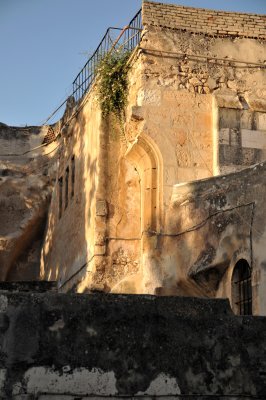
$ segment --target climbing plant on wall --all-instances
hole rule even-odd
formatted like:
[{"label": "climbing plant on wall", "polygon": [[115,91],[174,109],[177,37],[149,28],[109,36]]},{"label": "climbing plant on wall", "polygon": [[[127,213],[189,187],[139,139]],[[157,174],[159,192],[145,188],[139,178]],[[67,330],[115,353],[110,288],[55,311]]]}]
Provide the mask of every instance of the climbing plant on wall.
[{"label": "climbing plant on wall", "polygon": [[121,123],[122,121],[127,100],[128,88],[128,66],[127,62],[130,54],[129,52],[123,53],[114,52],[106,55],[102,61],[101,61],[97,70],[98,76],[98,97],[103,116],[105,117],[111,113],[114,113]]}]

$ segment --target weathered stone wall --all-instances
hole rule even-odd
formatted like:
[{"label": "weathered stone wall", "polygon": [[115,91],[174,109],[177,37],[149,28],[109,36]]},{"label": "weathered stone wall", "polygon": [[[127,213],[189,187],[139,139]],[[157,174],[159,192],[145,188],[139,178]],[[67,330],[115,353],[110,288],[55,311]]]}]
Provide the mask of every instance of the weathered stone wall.
[{"label": "weathered stone wall", "polygon": [[[91,290],[104,290],[109,291],[126,276],[131,276],[137,283],[140,266],[140,256],[141,252],[140,243],[142,233],[140,209],[139,175],[131,161],[124,157],[130,144],[121,129],[115,118],[102,119],[99,105],[97,101],[97,82],[86,96],[84,103],[75,105],[72,111],[74,116],[69,126],[63,130],[57,179],[51,202],[44,244],[42,252],[42,265],[41,278],[57,280],[59,288],[64,291],[74,288],[79,291]],[[131,72],[130,81],[134,89],[130,92],[133,97],[141,84],[140,74],[141,65],[137,58]],[[75,176],[74,193],[72,197],[71,158],[75,156]],[[59,181],[62,177],[62,214],[59,219]],[[67,208],[65,203],[66,193],[66,171],[69,167],[68,202]],[[134,141],[135,130],[132,135]]]},{"label": "weathered stone wall", "polygon": [[195,400],[202,399],[264,399],[266,395],[265,367],[266,341],[265,318],[251,317],[237,317],[233,315],[226,300],[187,299],[183,298],[160,298],[151,296],[101,295],[71,295],[12,293],[1,292],[0,297],[1,318],[0,343],[0,392],[3,399],[35,400],[62,399],[67,400],[96,398],[166,398],[183,400],[187,398]]},{"label": "weathered stone wall", "polygon": [[[240,207],[238,211],[227,210],[227,195],[235,208],[240,197],[243,204],[256,201],[263,210],[262,198],[250,200],[250,190],[255,193],[261,178],[256,175],[256,183],[252,182],[249,171],[216,181],[212,177],[221,173],[237,171],[264,159],[264,137],[266,81],[265,76],[265,41],[247,37],[206,35],[154,25],[146,16],[152,12],[148,2],[143,2],[144,28],[140,44],[130,62],[128,104],[122,129],[113,117],[102,119],[97,100],[97,81],[85,97],[86,103],[64,131],[57,184],[53,195],[44,247],[42,277],[57,280],[62,291],[73,289],[78,291],[95,290],[123,293],[139,293],[208,296],[230,296],[229,277],[224,285],[227,289],[222,290],[222,280],[236,253],[243,249],[255,272],[253,285],[255,294],[254,313],[264,313],[266,309],[259,299],[259,283],[263,294],[263,256],[256,253],[261,251],[261,243],[251,249],[250,222],[252,207]],[[207,201],[204,196],[195,194],[191,203],[189,193],[179,205],[173,206],[173,199],[177,192],[176,184],[196,181],[203,178],[210,178],[203,186],[212,199]],[[71,193],[71,182],[66,186],[67,170],[71,175],[71,158],[75,155],[75,178],[74,197]],[[59,181],[63,178],[62,215],[59,219]],[[230,186],[224,189],[225,204],[219,202],[219,184],[224,182]],[[243,178],[248,183],[239,187],[240,195],[234,197],[230,187],[237,187]],[[264,231],[264,218],[259,219],[260,229]],[[197,183],[191,183],[191,188],[197,192]],[[65,208],[66,187],[69,201]],[[257,152],[258,141],[263,148]],[[237,233],[241,225],[242,236]],[[211,209],[218,213],[212,216]],[[203,268],[200,280],[198,273]],[[220,222],[224,217],[228,223]]]},{"label": "weathered stone wall", "polygon": [[143,21],[144,25],[151,25],[183,30],[190,32],[197,32],[206,34],[223,36],[225,35],[266,39],[266,19],[264,15],[252,14],[246,14],[234,12],[217,11],[208,9],[188,7],[147,1],[145,1],[143,9]]},{"label": "weathered stone wall", "polygon": [[[139,169],[141,201],[139,206],[141,210],[140,273],[132,277],[125,277],[112,291],[145,293],[143,292],[183,295],[215,296],[225,270],[229,267],[233,255],[243,247],[249,255],[250,225],[242,222],[250,220],[250,210],[240,210],[241,217],[229,216],[230,233],[221,232],[215,233],[212,227],[221,222],[213,220],[210,224],[203,223],[209,208],[201,197],[195,197],[195,209],[191,208],[189,198],[183,198],[184,206],[172,211],[173,186],[177,183],[207,178],[219,173],[239,170],[264,159],[264,151],[258,152],[254,143],[247,149],[247,134],[257,138],[263,148],[263,122],[266,108],[263,98],[266,92],[265,68],[264,64],[265,42],[247,38],[222,37],[207,37],[173,29],[152,26],[144,17],[144,31],[136,64],[141,66],[140,85],[131,85],[127,114],[126,135],[129,145],[124,157]],[[264,305],[258,306],[257,282],[263,283],[263,257],[254,269],[254,313],[265,313]],[[241,117],[240,141],[227,143],[228,149],[222,144],[224,124],[228,123],[228,129],[234,129],[236,125],[230,126],[230,121],[238,125]],[[190,269],[194,263],[206,270],[205,282],[196,282]],[[219,197],[218,186],[211,180],[206,183],[205,190]],[[250,195],[248,186],[238,186],[244,203]],[[144,171],[149,169],[146,153],[152,165],[152,176],[151,181]],[[212,271],[211,263],[219,251],[223,254]],[[253,185],[246,174],[233,177],[238,184],[243,178]],[[218,251],[219,244],[228,233],[227,246]],[[213,254],[209,255],[208,241],[213,238]],[[110,206],[119,213],[118,204],[111,201]],[[230,117],[234,110],[240,114],[239,118]],[[261,123],[250,125],[253,116]],[[240,227],[244,237],[239,239],[238,231]],[[261,218],[260,223],[263,230],[265,222]],[[230,290],[222,294],[230,297]],[[201,230],[197,223],[205,225]],[[223,160],[222,154],[226,154],[227,159]],[[147,10],[144,2],[144,16]],[[171,221],[178,229],[174,230]],[[248,126],[252,132],[246,132]],[[129,246],[124,242],[123,248]],[[224,219],[225,214],[218,217]],[[132,75],[135,69],[133,64]]]},{"label": "weathered stone wall", "polygon": [[247,105],[246,109],[238,108],[219,108],[218,112],[219,116],[219,169],[221,173],[226,173],[235,170],[239,170],[245,168],[245,167],[265,160],[266,158],[266,113],[257,111],[258,108],[248,107]]},{"label": "weathered stone wall", "polygon": [[[97,237],[97,202],[102,183],[99,171],[102,165],[100,150],[104,153],[105,143],[100,142],[103,130],[99,107],[94,97],[89,94],[83,108],[77,105],[72,109],[72,120],[62,131],[62,137],[56,181],[51,202],[42,254],[42,260],[41,275],[42,279],[57,280],[60,287],[68,288],[68,282],[74,276],[78,278],[79,274],[91,275],[94,263],[94,259],[101,255],[104,250]],[[60,189],[62,202],[60,216]],[[73,286],[73,280],[70,285]]]},{"label": "weathered stone wall", "polygon": [[45,224],[45,220],[48,209],[53,184],[54,168],[57,152],[57,142],[51,143],[43,146],[49,127],[32,127],[18,128],[0,124],[0,251],[0,263],[1,267],[0,280],[20,280],[39,279],[40,273],[40,255]]},{"label": "weathered stone wall", "polygon": [[[46,127],[33,126],[17,127],[9,126],[3,123],[0,123],[0,127],[1,153],[1,158],[5,154],[12,158],[11,154],[17,154],[13,159],[18,160],[18,155],[21,154],[19,162],[23,162],[22,154],[26,152],[32,148],[37,146],[41,144],[43,140],[48,129],[47,125]],[[26,153],[23,159],[27,158]]]},{"label": "weathered stone wall", "polygon": [[165,173],[168,177],[168,183],[188,181],[237,170],[260,161],[264,159],[265,114],[266,74],[264,59],[266,42],[248,38],[222,37],[213,37],[150,25],[144,25],[146,29],[141,43],[143,68],[144,89],[138,100],[138,104],[144,106],[142,110],[148,129],[152,132],[153,138],[163,132],[162,136],[174,150],[174,154],[165,158],[173,165],[166,166]]},{"label": "weathered stone wall", "polygon": [[243,259],[247,260],[252,269],[253,307],[253,314],[266,315],[265,288],[265,254],[264,243],[266,221],[264,201],[265,195],[265,187],[260,182],[265,180],[265,162],[260,165],[235,173],[187,184],[176,185],[173,190],[172,200],[168,212],[168,222],[165,232],[159,235],[161,254],[161,263],[164,267],[161,294],[181,294],[184,282],[192,280],[204,290],[206,296],[215,296],[232,298],[231,287],[231,282],[233,270],[238,260]]},{"label": "weathered stone wall", "polygon": [[[130,150],[140,130],[139,124],[133,119],[121,129],[116,119],[111,116],[105,122],[105,128],[103,138],[105,145],[101,172],[102,180],[101,198],[103,199],[103,210],[99,209],[97,215],[97,231],[99,243],[104,246],[102,256],[96,259],[94,276],[85,278],[78,288],[79,292],[88,289],[109,291],[114,290],[121,291],[120,283],[126,282],[122,292],[137,292],[141,281],[141,256],[142,250],[141,246],[142,234],[144,229],[144,219],[142,212],[144,208],[141,182],[143,182],[142,169],[137,166],[131,156],[126,155]],[[136,101],[136,95],[142,86],[141,73],[143,68],[137,56],[132,63],[129,75],[130,89],[128,105],[130,114],[132,107]],[[144,164],[145,151],[136,154],[137,159],[141,158]],[[147,162],[144,167],[150,171],[150,166]]]},{"label": "weathered stone wall", "polygon": [[[115,292],[134,293],[155,293],[159,295],[166,295],[212,297],[227,297],[232,300],[231,283],[233,270],[238,260],[243,259],[247,260],[252,269],[253,313],[257,315],[266,315],[265,288],[265,254],[264,247],[266,222],[265,217],[265,187],[261,184],[265,179],[265,162],[240,172],[193,182],[174,185],[169,206],[165,210],[165,220],[159,231],[151,226],[144,229],[136,244],[140,247],[140,257],[133,260],[125,253],[130,250],[129,242],[132,225],[128,225],[125,238],[113,237],[107,246],[107,257],[102,259],[95,274],[93,284],[87,280],[87,287],[102,290],[111,290]],[[119,204],[108,203],[110,210],[112,206],[119,211]],[[119,245],[122,250],[115,252],[115,245]],[[124,187],[124,181],[118,183],[119,187]],[[146,220],[145,212],[140,218]],[[139,267],[133,263],[139,261]]]}]

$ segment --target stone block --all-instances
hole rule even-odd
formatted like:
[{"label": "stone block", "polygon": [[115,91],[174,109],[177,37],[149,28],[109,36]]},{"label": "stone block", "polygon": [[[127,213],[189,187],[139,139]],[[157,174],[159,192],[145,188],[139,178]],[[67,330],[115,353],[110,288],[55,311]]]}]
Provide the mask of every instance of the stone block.
[{"label": "stone block", "polygon": [[104,255],[106,252],[106,246],[104,245],[97,245],[97,243],[94,247],[94,251],[96,255]]},{"label": "stone block", "polygon": [[138,106],[147,105],[161,105],[161,93],[159,90],[155,89],[141,89],[138,94],[137,100],[137,104]]},{"label": "stone block", "polygon": [[265,130],[266,132],[266,113],[262,113],[258,112],[257,114],[256,112],[257,128],[259,130]]},{"label": "stone block", "polygon": [[140,121],[144,119],[143,112],[143,108],[139,106],[133,106],[131,109],[131,118],[136,120]]},{"label": "stone block", "polygon": [[206,83],[206,86],[208,86],[210,90],[213,90],[218,87],[218,85],[216,81],[216,80],[211,77],[209,77]]},{"label": "stone block", "polygon": [[250,108],[255,111],[264,112],[266,113],[266,100],[263,98],[257,98],[253,96],[247,96],[246,100]]},{"label": "stone block", "polygon": [[220,130],[219,139],[219,143],[222,144],[229,145],[230,143],[230,135],[229,133],[230,129],[228,128],[223,128],[221,129]]},{"label": "stone block", "polygon": [[254,130],[242,129],[241,131],[242,147],[258,149],[266,149],[266,131],[258,131]]},{"label": "stone block", "polygon": [[96,216],[106,216],[108,214],[108,210],[107,201],[105,200],[97,200],[96,203]]},{"label": "stone block", "polygon": [[243,108],[243,107],[239,100],[238,96],[235,94],[216,94],[216,96],[215,96],[218,107],[241,109]]}]

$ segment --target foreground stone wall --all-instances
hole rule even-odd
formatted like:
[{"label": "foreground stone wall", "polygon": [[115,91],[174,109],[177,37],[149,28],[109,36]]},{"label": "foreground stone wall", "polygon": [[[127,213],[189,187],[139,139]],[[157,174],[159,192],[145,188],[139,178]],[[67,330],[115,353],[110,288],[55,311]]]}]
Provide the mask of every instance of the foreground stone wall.
[{"label": "foreground stone wall", "polygon": [[131,397],[142,398],[209,399],[263,399],[266,395],[266,380],[265,357],[266,353],[265,318],[247,317],[237,317],[233,315],[226,300],[210,300],[187,298],[161,298],[150,296],[94,295],[69,295],[17,293],[9,294],[1,291],[0,298],[1,316],[0,349],[0,390],[2,399],[39,400],[57,399],[120,398]]}]

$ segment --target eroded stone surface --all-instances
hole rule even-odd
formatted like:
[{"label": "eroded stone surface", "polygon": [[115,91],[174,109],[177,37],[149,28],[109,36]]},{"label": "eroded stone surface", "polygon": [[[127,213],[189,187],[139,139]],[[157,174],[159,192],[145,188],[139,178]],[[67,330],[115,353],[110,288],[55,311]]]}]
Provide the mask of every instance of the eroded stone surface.
[{"label": "eroded stone surface", "polygon": [[[265,398],[265,390],[265,317],[238,317],[233,314],[227,300],[217,300],[175,297],[137,296],[106,294],[83,295],[73,294],[41,294],[19,293],[7,294],[1,291],[1,299],[5,298],[6,311],[2,313],[10,321],[5,330],[0,328],[0,387],[3,398],[30,396],[34,398],[62,398],[115,397],[128,397],[151,398],[155,396],[171,396],[182,399],[182,395],[199,396],[239,396]],[[59,321],[65,321],[59,330],[51,329]]]},{"label": "eroded stone surface", "polygon": [[54,142],[42,147],[49,127],[32,127],[18,128],[0,124],[0,232],[0,261],[1,267],[0,280],[22,280],[39,279],[40,273],[40,255],[48,208],[53,185],[54,173],[54,165],[56,158],[56,146]]}]

